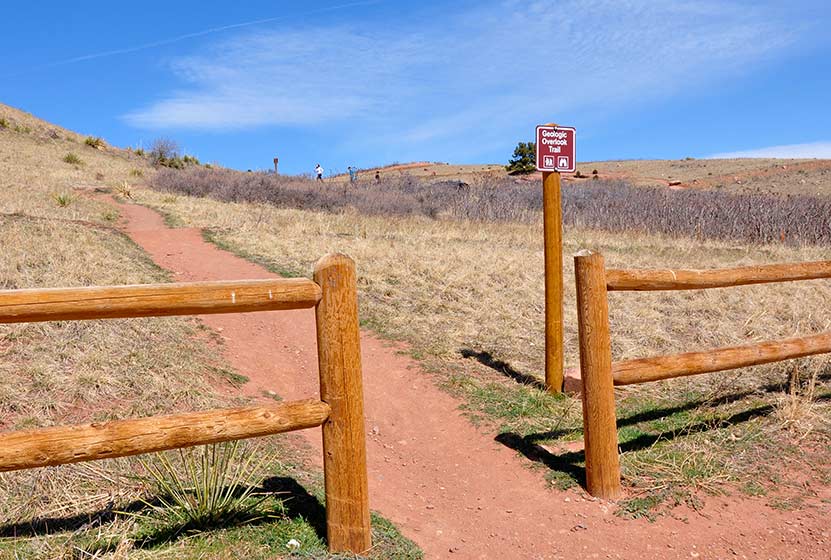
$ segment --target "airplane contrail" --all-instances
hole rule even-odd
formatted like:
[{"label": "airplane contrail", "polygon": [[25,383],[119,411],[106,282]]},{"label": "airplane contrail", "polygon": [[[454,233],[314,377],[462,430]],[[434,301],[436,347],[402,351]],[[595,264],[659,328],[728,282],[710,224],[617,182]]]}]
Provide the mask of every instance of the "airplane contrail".
[{"label": "airplane contrail", "polygon": [[[385,0],[365,0],[308,11],[300,14],[273,17],[226,25],[189,33],[169,38],[130,47],[88,54],[43,64],[27,69],[30,71],[76,63],[95,59],[136,52],[159,47],[193,38],[222,32],[230,30],[264,24],[299,17],[303,17],[315,14],[380,3]],[[6,77],[18,76],[28,71],[12,74]]]}]

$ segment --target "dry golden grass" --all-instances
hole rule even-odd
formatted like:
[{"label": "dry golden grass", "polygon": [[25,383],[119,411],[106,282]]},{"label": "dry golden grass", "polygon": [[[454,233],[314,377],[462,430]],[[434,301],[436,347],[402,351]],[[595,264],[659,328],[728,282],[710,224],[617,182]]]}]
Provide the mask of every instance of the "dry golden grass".
[{"label": "dry golden grass", "polygon": [[[463,350],[519,377],[542,379],[544,314],[541,224],[474,223],[416,217],[392,218],[293,210],[253,204],[231,204],[140,190],[132,192],[135,199],[165,212],[173,223],[209,229],[213,241],[287,274],[305,274],[317,254],[343,251],[357,260],[362,322],[388,336],[410,343],[413,353],[464,397],[469,411],[499,421],[501,431],[517,434],[518,449],[564,438],[579,438],[580,404],[574,399],[557,400],[509,380],[476,361],[462,358]],[[662,488],[662,500],[675,495],[676,487],[708,490],[755,476],[762,466],[773,468],[777,455],[798,452],[788,418],[807,408],[803,403],[789,405],[775,390],[787,382],[791,362],[623,388],[618,393],[618,416],[626,421],[621,431],[626,479],[636,488]],[[813,281],[693,292],[612,293],[610,299],[614,360],[717,347],[819,332],[831,329],[831,281]],[[713,268],[761,263],[831,259],[828,247],[749,246],[632,234],[616,235],[598,231],[570,230],[565,232],[565,366],[578,366],[572,254],[584,247],[601,250],[609,267],[626,268],[661,267]],[[810,399],[812,445],[828,449],[830,408],[826,400],[819,401]],[[828,358],[824,356],[798,362],[818,369],[818,381],[827,387]],[[818,460],[818,478],[831,463],[826,452]],[[553,482],[561,484],[563,473],[553,473]],[[566,453],[567,461],[583,460]]]},{"label": "dry golden grass", "polygon": [[[209,349],[198,340],[203,337],[197,324],[184,318],[165,318],[0,325],[0,420],[5,430],[147,415],[157,413],[200,408],[220,403],[211,386],[219,381],[214,372],[219,365]],[[26,217],[4,217],[0,219],[0,243],[4,248],[0,263],[0,281],[4,288],[16,288],[166,282],[167,276],[146,259],[142,252],[126,238],[113,231]],[[55,469],[43,469],[2,475],[0,482],[5,498],[0,506],[0,518],[5,524],[49,514],[65,506],[74,513],[89,508],[88,483],[82,475],[91,467],[72,466]],[[95,501],[106,505],[111,485],[98,484]],[[44,485],[60,492],[44,492]]]},{"label": "dry golden grass", "polygon": [[[217,389],[234,380],[217,350],[219,341],[194,318],[152,318],[0,325],[0,431],[69,424],[241,404],[241,400]],[[141,157],[115,148],[86,146],[83,136],[53,126],[0,103],[0,117],[8,126],[0,130],[0,289],[168,282],[169,277],[124,235],[107,225],[118,218],[114,208],[93,197],[94,189],[107,189],[127,198],[136,182],[154,172]],[[324,544],[308,522],[285,516],[277,506],[269,522],[179,538],[159,531],[152,522],[112,514],[147,492],[134,476],[140,469],[136,457],[113,460],[0,474],[0,559],[37,558],[223,558],[244,556],[253,560],[273,557],[289,538],[297,537],[304,542],[304,552],[326,558]],[[298,452],[279,437],[257,440],[291,458],[288,465],[270,461],[266,467],[270,476],[287,476],[312,489],[321,487],[315,475],[298,466]],[[376,523],[377,558],[417,558],[418,549],[380,521]],[[61,161],[68,152],[76,153],[83,163],[74,165]],[[143,538],[158,539],[158,546],[141,548]],[[280,495],[271,500],[279,506]]]},{"label": "dry golden grass", "polygon": [[[110,147],[98,149],[84,144],[85,137],[51,125],[13,108],[0,104],[0,118],[11,124],[8,128],[0,128],[0,213],[19,213],[38,216],[98,221],[107,208],[103,203],[86,197],[84,192],[97,188],[110,188],[124,184],[131,185],[141,180],[133,171],[138,169],[144,177],[153,172],[146,160],[128,151]],[[78,192],[72,203],[61,209],[61,214],[54,213],[56,194]],[[84,162],[77,166],[62,161],[69,151],[75,154]]]},{"label": "dry golden grass", "polygon": [[[666,186],[671,182],[680,182],[696,188],[724,188],[731,191],[818,195],[828,195],[831,191],[831,160],[797,159],[747,158],[739,159],[628,160],[617,161],[578,162],[577,169],[584,177],[591,177],[593,171],[597,171],[601,178],[622,179],[639,186]],[[380,169],[382,178],[391,179],[407,176],[439,180],[460,180],[470,182],[483,175],[505,178],[507,174],[504,165],[453,165],[441,163],[420,163],[416,164],[393,165]],[[359,173],[359,181],[372,181],[376,170],[367,170]],[[540,173],[515,177],[519,181],[540,181]],[[344,174],[326,180],[342,184],[348,182],[348,175]],[[566,180],[573,180],[573,174],[565,174]]]},{"label": "dry golden grass", "polygon": [[[387,332],[414,344],[417,351],[447,358],[457,356],[461,348],[487,351],[528,373],[540,375],[543,363],[543,282],[541,225],[486,224],[415,218],[391,218],[309,212],[245,204],[226,204],[181,196],[174,198],[143,190],[133,196],[171,215],[184,225],[211,229],[216,240],[283,270],[306,271],[318,253],[343,250],[358,262],[363,318],[379,325]],[[610,294],[610,304],[615,359],[717,346],[819,331],[831,327],[831,312],[823,304],[831,294],[831,283],[818,281],[698,292]],[[604,253],[609,267],[681,267],[702,268],[772,262],[831,259],[831,250],[819,247],[744,247],[731,244],[633,235],[615,235],[593,231],[565,231],[565,359],[568,367],[578,365],[572,253],[589,246]]]},{"label": "dry golden grass", "polygon": [[601,175],[620,174],[636,178],[635,183],[646,185],[665,185],[667,181],[680,181],[687,182],[696,179],[703,179],[709,176],[738,175],[783,165],[807,162],[812,160],[798,159],[750,158],[746,159],[693,159],[671,160],[632,160],[589,162],[580,162],[578,166],[582,174],[589,175],[596,169]]}]

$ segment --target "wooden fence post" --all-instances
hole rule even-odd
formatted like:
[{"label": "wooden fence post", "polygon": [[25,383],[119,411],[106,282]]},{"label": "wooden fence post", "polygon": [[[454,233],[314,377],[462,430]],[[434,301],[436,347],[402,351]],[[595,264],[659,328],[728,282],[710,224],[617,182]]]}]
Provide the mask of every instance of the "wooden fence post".
[{"label": "wooden fence post", "polygon": [[322,298],[316,307],[316,317],[321,399],[331,407],[331,414],[323,426],[323,443],[327,530],[329,551],[363,553],[371,547],[371,530],[369,509],[361,362],[355,265],[349,257],[339,254],[331,254],[323,257],[315,264],[314,279],[322,289]]},{"label": "wooden fence post", "polygon": [[605,267],[603,255],[589,251],[581,251],[574,256],[577,299],[580,360],[587,490],[593,496],[610,499],[620,496],[621,486],[612,369]]},{"label": "wooden fence post", "polygon": [[561,182],[559,172],[543,172],[543,213],[545,280],[545,382],[547,390],[552,393],[562,393],[564,378],[563,347],[563,270],[562,237]]}]

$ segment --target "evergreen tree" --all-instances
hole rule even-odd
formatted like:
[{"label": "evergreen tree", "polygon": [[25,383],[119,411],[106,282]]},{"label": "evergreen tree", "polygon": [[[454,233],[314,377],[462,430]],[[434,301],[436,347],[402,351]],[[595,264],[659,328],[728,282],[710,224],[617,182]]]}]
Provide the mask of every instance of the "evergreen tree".
[{"label": "evergreen tree", "polygon": [[535,159],[536,155],[536,146],[535,142],[519,142],[513,153],[513,155],[506,166],[507,172],[529,172],[536,170],[536,163]]}]

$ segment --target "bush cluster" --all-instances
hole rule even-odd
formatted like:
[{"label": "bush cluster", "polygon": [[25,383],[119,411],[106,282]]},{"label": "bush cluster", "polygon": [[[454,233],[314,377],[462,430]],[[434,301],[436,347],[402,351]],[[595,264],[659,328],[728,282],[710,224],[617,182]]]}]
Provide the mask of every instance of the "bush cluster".
[{"label": "bush cluster", "polygon": [[443,216],[461,219],[529,222],[536,219],[543,204],[537,190],[509,182],[483,178],[471,185],[457,181],[426,182],[406,175],[377,183],[373,181],[360,183],[355,186],[347,184],[321,184],[308,178],[261,172],[246,173],[225,169],[211,169],[203,167],[190,167],[183,171],[160,170],[151,180],[151,186],[161,191],[203,197],[208,196],[222,201],[269,203],[281,207],[335,212],[351,208],[368,215],[422,215],[435,218]]},{"label": "bush cluster", "polygon": [[[161,191],[235,202],[269,203],[281,207],[336,212],[348,209],[371,215],[418,215],[480,221],[504,221],[529,222],[539,220],[542,208],[541,186],[538,181],[518,182],[510,178],[495,178],[484,176],[469,184],[456,181],[437,181],[406,176],[357,184],[321,184],[304,177],[283,176],[265,172],[245,173],[231,170],[190,167],[183,171],[162,170],[151,179],[151,186]],[[636,187],[620,181],[594,180],[562,186],[563,225],[614,231],[633,231],[705,239],[720,239],[759,243],[777,242],[819,244],[831,242],[831,199],[798,195],[782,196],[755,194],[731,194],[720,191],[682,190]]]},{"label": "bush cluster", "polygon": [[[148,154],[154,166],[180,170],[193,165],[197,166],[201,163],[196,157],[188,155],[181,156],[178,144],[173,140],[161,138],[154,141]],[[138,155],[144,155],[143,151]]]},{"label": "bush cluster", "polygon": [[105,142],[102,138],[98,137],[87,136],[84,141],[85,145],[86,145],[95,149],[100,149],[106,146]]},{"label": "bush cluster", "polygon": [[80,157],[73,153],[69,152],[64,156],[63,161],[69,164],[76,165],[80,165],[83,163]]},{"label": "bush cluster", "polygon": [[735,194],[712,190],[671,190],[664,188],[643,188],[622,184],[611,188],[597,180],[590,184],[567,187],[564,191],[563,202],[564,224],[614,231],[634,231],[704,239],[734,240],[755,243],[783,242],[792,243],[823,244],[831,242],[831,198],[802,195],[778,195],[749,193]]}]

